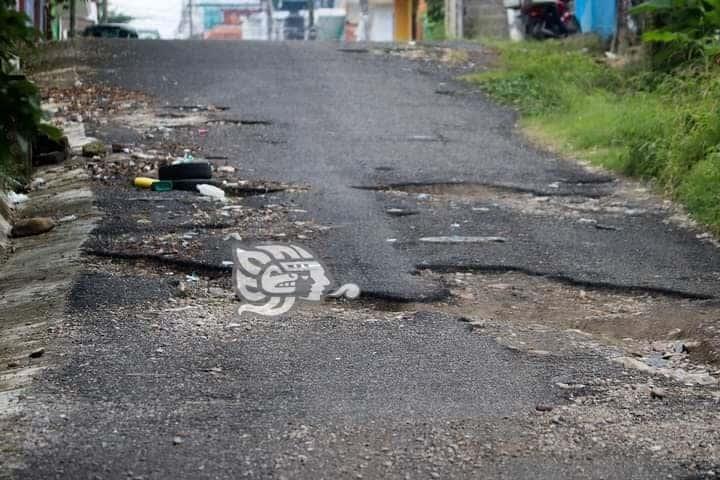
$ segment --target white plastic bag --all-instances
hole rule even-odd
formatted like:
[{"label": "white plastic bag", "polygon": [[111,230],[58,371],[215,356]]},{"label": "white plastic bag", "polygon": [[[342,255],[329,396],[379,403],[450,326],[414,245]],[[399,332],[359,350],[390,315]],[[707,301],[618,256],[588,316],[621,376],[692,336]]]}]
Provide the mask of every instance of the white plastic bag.
[{"label": "white plastic bag", "polygon": [[225,192],[221,189],[212,185],[206,184],[200,184],[196,186],[200,194],[219,200],[225,200]]}]

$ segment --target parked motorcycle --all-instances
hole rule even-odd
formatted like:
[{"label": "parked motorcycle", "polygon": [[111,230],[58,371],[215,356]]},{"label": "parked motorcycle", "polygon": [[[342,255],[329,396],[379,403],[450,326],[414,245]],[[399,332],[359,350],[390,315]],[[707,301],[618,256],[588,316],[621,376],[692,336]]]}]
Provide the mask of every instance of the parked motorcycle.
[{"label": "parked motorcycle", "polygon": [[565,0],[553,0],[545,1],[532,0],[522,2],[521,9],[522,20],[524,25],[526,38],[534,38],[540,40],[548,38],[560,38],[579,33],[581,30],[579,22],[573,12],[571,7],[571,1]]}]

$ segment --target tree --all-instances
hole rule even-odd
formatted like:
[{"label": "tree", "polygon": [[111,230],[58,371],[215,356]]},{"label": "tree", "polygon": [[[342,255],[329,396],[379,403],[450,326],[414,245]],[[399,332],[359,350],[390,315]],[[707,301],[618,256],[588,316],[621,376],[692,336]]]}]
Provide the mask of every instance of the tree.
[{"label": "tree", "polygon": [[651,26],[642,36],[643,41],[650,45],[654,64],[657,68],[666,69],[691,61],[702,60],[708,63],[715,62],[720,56],[720,44],[717,39],[717,33],[720,29],[720,0],[648,0],[630,10],[632,13],[645,15],[649,18]]},{"label": "tree", "polygon": [[612,42],[611,50],[616,53],[622,53],[632,44],[632,34],[629,25],[629,19],[631,3],[631,0],[616,0],[616,27]]}]

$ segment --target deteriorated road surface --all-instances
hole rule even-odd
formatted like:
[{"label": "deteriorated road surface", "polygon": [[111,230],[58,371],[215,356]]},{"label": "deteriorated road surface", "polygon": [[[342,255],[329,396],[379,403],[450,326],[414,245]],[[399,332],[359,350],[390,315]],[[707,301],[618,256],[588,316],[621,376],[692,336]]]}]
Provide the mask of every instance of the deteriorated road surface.
[{"label": "deteriorated road surface", "polygon": [[[251,122],[212,124],[201,139],[194,128],[178,129],[171,140],[201,143],[200,155],[226,158],[242,178],[270,180],[306,186],[307,190],[244,199],[247,208],[292,203],[292,219],[328,227],[303,242],[324,259],[337,283],[357,282],[366,296],[362,303],[308,305],[281,318],[243,323],[233,316],[231,300],[202,298],[188,308],[166,303],[176,288],[160,274],[106,267],[101,258],[76,281],[65,316],[66,332],[58,342],[63,358],[35,384],[29,397],[42,400],[29,414],[32,426],[18,478],[649,478],[680,478],[701,468],[650,448],[656,437],[639,435],[637,444],[600,439],[554,414],[560,406],[573,403],[572,385],[595,385],[598,379],[643,382],[608,360],[602,349],[533,353],[508,347],[445,312],[455,272],[482,274],[508,272],[544,277],[569,287],[711,302],[720,292],[720,257],[715,247],[668,218],[668,212],[647,196],[620,196],[618,180],[534,149],[513,133],[514,115],[451,78],[453,68],[377,49],[344,51],[336,45],[303,43],[139,42],[104,44],[105,57],[96,63],[96,80],[152,95],[159,105],[212,105],[228,107],[224,118]],[[137,192],[97,189],[105,217],[94,244],[125,233]],[[109,142],[143,143],[147,139],[129,126],[113,124],[96,125],[96,135]],[[222,244],[209,238],[193,260],[217,266],[229,256]],[[151,227],[163,230],[162,218]]]}]

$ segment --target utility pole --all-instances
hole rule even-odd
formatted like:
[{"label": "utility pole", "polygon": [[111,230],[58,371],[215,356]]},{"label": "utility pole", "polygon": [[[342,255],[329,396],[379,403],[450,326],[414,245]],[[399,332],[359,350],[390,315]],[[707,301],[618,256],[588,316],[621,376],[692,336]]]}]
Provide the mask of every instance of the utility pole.
[{"label": "utility pole", "polygon": [[102,8],[101,21],[103,23],[107,22],[109,6],[109,0],[103,0],[102,4]]},{"label": "utility pole", "polygon": [[192,39],[194,35],[193,14],[193,0],[188,0],[188,5],[189,27],[189,38]]},{"label": "utility pole", "polygon": [[315,0],[308,0],[307,6],[308,8],[308,40],[316,40],[315,19]]},{"label": "utility pole", "polygon": [[69,7],[69,23],[68,38],[75,38],[76,18],[76,0],[70,0]]}]

